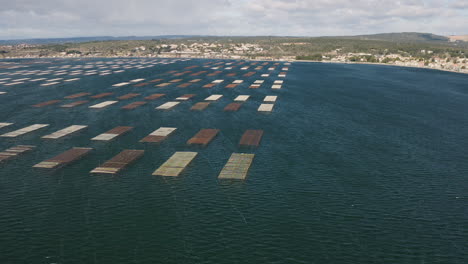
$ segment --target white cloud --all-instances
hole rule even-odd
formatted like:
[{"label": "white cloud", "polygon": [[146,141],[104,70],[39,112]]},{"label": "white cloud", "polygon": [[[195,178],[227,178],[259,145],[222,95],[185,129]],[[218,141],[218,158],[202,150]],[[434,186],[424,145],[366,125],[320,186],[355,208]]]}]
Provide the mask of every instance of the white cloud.
[{"label": "white cloud", "polygon": [[402,31],[420,31],[441,34],[468,34],[464,26],[468,21],[468,0],[313,0],[160,0],[156,1],[152,0],[40,0],[0,0],[0,39],[15,38],[85,36],[108,35],[120,36],[125,35],[194,34],[223,35],[346,35]]}]

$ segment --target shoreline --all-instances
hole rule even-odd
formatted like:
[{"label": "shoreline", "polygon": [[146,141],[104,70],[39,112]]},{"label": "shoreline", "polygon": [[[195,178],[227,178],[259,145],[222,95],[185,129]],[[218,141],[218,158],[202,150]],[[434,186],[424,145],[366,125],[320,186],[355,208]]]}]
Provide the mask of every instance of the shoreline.
[{"label": "shoreline", "polygon": [[326,61],[322,61],[302,60],[294,60],[294,62],[320,63],[339,64],[352,64],[373,65],[389,66],[398,67],[410,68],[419,69],[426,69],[439,71],[457,73],[464,74],[468,74],[468,71],[466,72],[451,70],[446,69],[442,69],[426,67],[411,66],[401,65],[392,64],[380,63],[359,62],[342,62]]},{"label": "shoreline", "polygon": [[409,68],[420,69],[427,69],[445,72],[448,72],[464,74],[468,74],[468,70],[467,72],[451,70],[426,67],[411,66],[401,65],[382,63],[358,62],[347,62],[325,61],[303,60],[280,60],[282,59],[273,60],[241,58],[237,59],[227,58],[216,58],[194,57],[158,57],[136,56],[119,56],[115,57],[103,56],[94,56],[90,57],[51,57],[29,58],[24,57],[12,58],[0,58],[0,61],[5,60],[28,59],[74,59],[103,58],[108,59],[135,58],[146,58],[169,59],[199,59],[222,60],[234,60],[257,61],[274,61],[295,62],[318,63],[341,64],[352,64],[373,65],[377,65],[388,66]]}]

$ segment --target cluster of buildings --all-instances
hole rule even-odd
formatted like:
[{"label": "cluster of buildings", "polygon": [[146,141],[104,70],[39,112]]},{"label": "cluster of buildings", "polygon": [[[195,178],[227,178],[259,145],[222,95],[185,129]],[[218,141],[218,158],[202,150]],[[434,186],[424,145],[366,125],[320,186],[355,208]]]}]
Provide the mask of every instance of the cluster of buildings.
[{"label": "cluster of buildings", "polygon": [[164,45],[156,46],[162,51],[157,54],[161,57],[195,57],[218,58],[239,58],[242,56],[257,54],[263,52],[264,50],[260,45],[247,43],[233,44],[208,43],[194,43],[189,45],[185,44],[180,44]]},{"label": "cluster of buildings", "polygon": [[[175,58],[212,58],[235,59],[276,60],[295,60],[296,56],[291,54],[274,56],[268,55],[272,52],[258,44],[248,43],[228,43],[208,42],[196,43],[159,44],[155,45],[141,45],[130,49],[126,48],[121,48],[105,50],[76,50],[61,52],[48,52],[43,49],[40,49],[35,45],[22,44],[13,46],[0,46],[0,50],[12,51],[0,53],[0,58],[12,58],[19,57],[26,58],[49,57],[152,57]],[[468,73],[468,59],[459,57],[454,57],[442,58],[430,50],[420,50],[420,57],[403,54],[385,54],[385,55],[366,53],[345,53],[340,48],[322,55],[321,61],[326,62],[349,63],[377,63],[411,67],[429,68],[459,72]],[[282,51],[281,44],[277,48]]]},{"label": "cluster of buildings", "polygon": [[[322,61],[344,63],[378,63],[410,67],[427,68],[459,72],[468,73],[468,59],[458,57],[442,58],[437,56],[433,56],[429,59],[423,59],[411,56],[406,56],[399,54],[375,55],[367,53],[349,53],[333,56],[322,56]],[[432,51],[424,51],[425,54],[432,54]],[[372,61],[368,60],[372,57]]]}]

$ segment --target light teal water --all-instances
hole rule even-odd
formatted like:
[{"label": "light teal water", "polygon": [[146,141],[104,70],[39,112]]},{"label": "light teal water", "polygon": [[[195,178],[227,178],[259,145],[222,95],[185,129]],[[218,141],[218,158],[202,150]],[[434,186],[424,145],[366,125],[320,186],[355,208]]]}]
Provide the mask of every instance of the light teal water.
[{"label": "light teal water", "polygon": [[[229,72],[245,72],[235,69],[214,77],[201,76],[205,80],[190,88],[123,87],[111,89],[112,84],[138,78],[169,78],[164,72],[202,64],[207,60],[192,60],[105,76],[89,76],[65,85],[42,87],[33,84],[0,88],[9,94],[0,95],[0,122],[11,122],[16,124],[0,130],[3,133],[35,123],[51,124],[48,128],[14,139],[0,138],[0,150],[19,144],[37,145],[35,151],[0,166],[0,263],[314,263],[468,263],[468,250],[468,76],[430,70],[364,65],[293,63],[280,91],[269,89],[278,72],[267,78],[257,75],[248,78],[226,77]],[[142,97],[126,100],[102,110],[88,109],[89,104],[66,110],[55,106],[34,109],[30,105],[85,91],[95,94],[113,90],[117,96],[92,101],[96,103],[132,92],[142,93]],[[145,156],[116,177],[88,174],[91,170],[124,149],[145,149]],[[246,181],[217,181],[217,176],[232,152],[255,152],[256,156]],[[72,147],[91,147],[96,150],[83,160],[53,172],[36,171],[31,166]],[[199,155],[179,178],[165,178],[150,175],[176,151],[198,151]],[[222,131],[207,148],[189,147],[184,143],[202,128],[217,128]],[[242,149],[236,145],[245,129],[262,129],[266,132],[259,149]],[[160,145],[143,144],[137,141],[161,126],[178,127],[177,132]],[[89,139],[121,124],[135,126],[134,130],[115,141],[107,143],[93,142]],[[89,125],[87,130],[61,140],[47,141],[39,137],[73,124]],[[168,111],[158,111],[153,108],[184,93],[194,93],[198,96]],[[120,110],[122,106],[154,93],[166,93],[167,96],[132,111]],[[191,105],[204,99],[208,94],[224,94],[223,98],[202,112],[189,112]],[[251,98],[237,113],[226,113],[221,110],[239,94],[251,94]],[[279,95],[273,114],[259,114],[256,110],[265,95]],[[54,65],[79,64],[96,60],[54,60]],[[216,79],[226,79],[222,86],[209,89],[199,87]],[[245,79],[245,83],[234,89],[221,88],[236,79]],[[257,90],[247,88],[255,79],[265,79],[265,84]],[[44,69],[51,65],[34,65],[29,69]],[[14,71],[1,69],[0,80],[4,73]],[[201,78],[182,76],[184,80]]]}]

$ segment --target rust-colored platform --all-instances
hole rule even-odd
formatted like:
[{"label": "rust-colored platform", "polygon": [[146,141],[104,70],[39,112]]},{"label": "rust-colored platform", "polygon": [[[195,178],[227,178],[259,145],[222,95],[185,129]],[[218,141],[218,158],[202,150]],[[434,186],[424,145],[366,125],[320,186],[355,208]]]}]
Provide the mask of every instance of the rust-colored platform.
[{"label": "rust-colored platform", "polygon": [[187,144],[192,145],[201,145],[205,146],[207,145],[215,138],[219,131],[218,129],[202,129],[193,137],[187,141]]},{"label": "rust-colored platform", "polygon": [[144,150],[124,150],[117,155],[115,156],[98,167],[92,170],[91,173],[115,174],[119,172],[141,157],[144,153]]},{"label": "rust-colored platform", "polygon": [[261,139],[263,135],[263,130],[246,130],[241,139],[239,143],[240,146],[251,146],[258,147],[260,143]]},{"label": "rust-colored platform", "polygon": [[241,103],[231,103],[227,105],[224,109],[224,111],[238,111],[242,105]]}]

